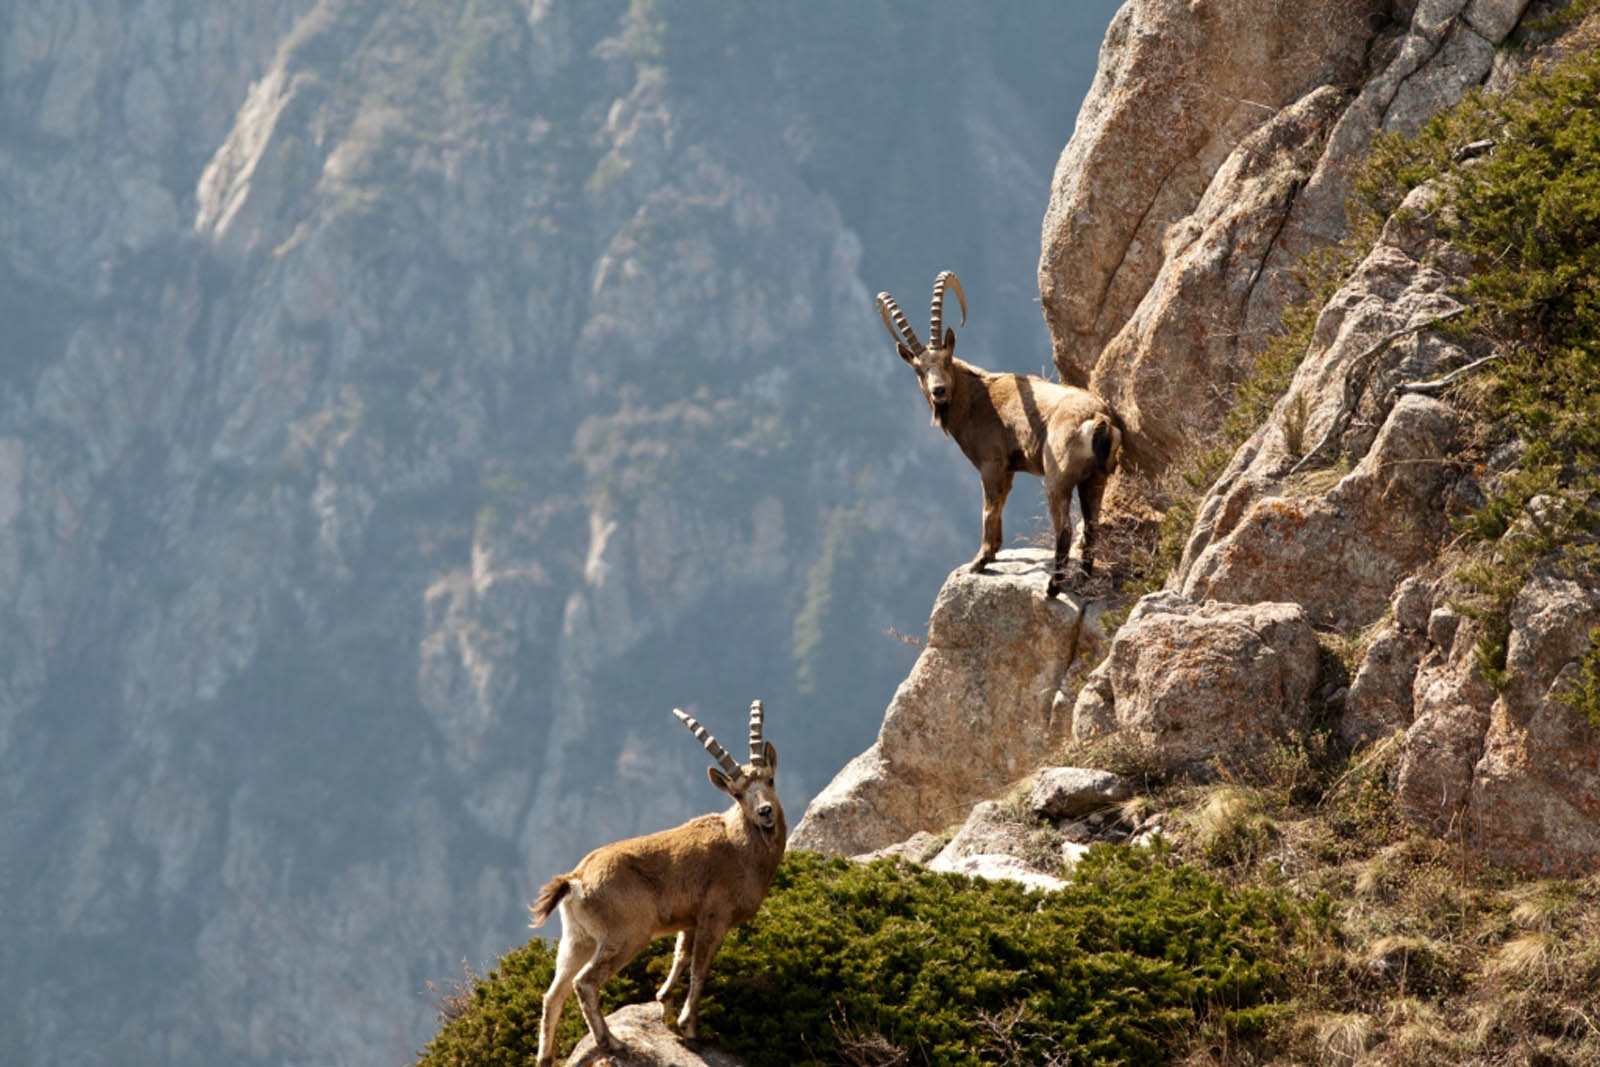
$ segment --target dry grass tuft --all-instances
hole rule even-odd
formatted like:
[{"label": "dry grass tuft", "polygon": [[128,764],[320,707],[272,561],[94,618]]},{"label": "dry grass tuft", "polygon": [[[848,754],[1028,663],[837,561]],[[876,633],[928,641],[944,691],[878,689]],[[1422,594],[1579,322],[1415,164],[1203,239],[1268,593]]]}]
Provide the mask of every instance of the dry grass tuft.
[{"label": "dry grass tuft", "polygon": [[1195,842],[1203,856],[1212,864],[1248,868],[1261,858],[1280,836],[1276,822],[1265,813],[1261,791],[1235,785],[1213,787],[1206,800],[1193,817],[1192,827]]},{"label": "dry grass tuft", "polygon": [[1320,1055],[1318,1060],[1327,1067],[1350,1067],[1358,1062],[1371,1044],[1374,1034],[1373,1019],[1361,1012],[1326,1015],[1316,1027],[1315,1039]]},{"label": "dry grass tuft", "polygon": [[1393,934],[1377,939],[1365,953],[1364,968],[1368,976],[1381,987],[1387,986],[1406,993],[1417,994],[1447,992],[1456,979],[1449,952],[1444,944],[1432,938],[1410,934]]},{"label": "dry grass tuft", "polygon": [[1503,943],[1488,962],[1486,972],[1496,975],[1541,983],[1548,981],[1561,959],[1561,941],[1552,933],[1546,930],[1534,930]]},{"label": "dry grass tuft", "polygon": [[1578,902],[1575,887],[1565,883],[1538,882],[1516,892],[1517,902],[1511,912],[1510,919],[1524,929],[1550,930],[1573,913]]},{"label": "dry grass tuft", "polygon": [[1353,885],[1353,892],[1359,897],[1380,901],[1392,900],[1401,884],[1401,873],[1387,857],[1381,854],[1358,865]]}]

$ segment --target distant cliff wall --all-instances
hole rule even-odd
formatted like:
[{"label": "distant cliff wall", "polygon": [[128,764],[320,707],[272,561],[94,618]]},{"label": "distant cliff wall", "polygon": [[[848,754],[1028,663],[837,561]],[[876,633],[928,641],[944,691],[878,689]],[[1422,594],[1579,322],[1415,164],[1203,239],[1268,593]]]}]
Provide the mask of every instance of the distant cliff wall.
[{"label": "distant cliff wall", "polygon": [[[524,900],[542,880],[608,838],[657,828],[717,804],[697,749],[666,712],[682,704],[710,725],[765,697],[794,807],[871,736],[877,708],[915,657],[885,630],[916,631],[948,560],[967,552],[976,525],[959,456],[935,431],[871,309],[875,289],[923,290],[942,266],[962,270],[974,308],[962,346],[983,361],[1036,368],[1049,341],[1030,309],[1037,214],[1081,88],[1063,57],[1090,53],[1110,6],[931,4],[911,17],[884,3],[719,6],[667,2],[286,0],[236,5],[174,0],[22,0],[0,10],[0,800],[7,923],[0,1056],[6,1063],[386,1063],[405,1060],[432,1028],[427,987],[525,937]],[[935,90],[920,77],[930,56],[948,74]]]}]

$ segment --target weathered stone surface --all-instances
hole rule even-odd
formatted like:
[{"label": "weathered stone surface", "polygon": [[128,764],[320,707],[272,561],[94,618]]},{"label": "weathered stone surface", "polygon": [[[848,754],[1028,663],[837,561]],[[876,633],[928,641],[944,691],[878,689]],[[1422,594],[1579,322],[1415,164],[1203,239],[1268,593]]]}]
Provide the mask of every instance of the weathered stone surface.
[{"label": "weathered stone surface", "polygon": [[961,818],[976,801],[992,796],[1054,753],[1070,737],[1070,721],[1053,713],[1056,696],[1077,664],[1096,655],[1098,605],[1066,598],[1050,601],[1042,596],[1051,557],[1044,550],[1004,550],[988,574],[973,575],[959,569],[948,578],[935,603],[925,650],[889,705],[875,745],[851,761],[812,802],[790,840],[791,846],[848,855],[868,852],[904,839],[919,830],[938,830]]},{"label": "weathered stone surface", "polygon": [[[586,1034],[566,1061],[567,1067],[744,1067],[745,1061],[719,1049],[696,1042],[691,1046],[662,1020],[663,1011],[659,1002],[626,1005],[606,1017],[607,1024],[620,1047],[606,1053],[597,1048],[592,1035]],[[569,1001],[567,1011],[576,1011],[575,1003]]]},{"label": "weathered stone surface", "polygon": [[1235,602],[1293,599],[1303,605],[1316,623],[1346,628],[1363,625],[1383,611],[1397,582],[1433,556],[1447,525],[1438,493],[1453,479],[1448,463],[1454,444],[1457,418],[1447,404],[1412,394],[1396,403],[1372,447],[1357,467],[1322,498],[1260,497],[1247,507],[1233,528],[1214,538],[1188,569],[1181,589],[1191,599],[1218,599]]},{"label": "weathered stone surface", "polygon": [[1038,816],[1048,819],[1071,819],[1111,806],[1133,795],[1133,785],[1127,779],[1108,771],[1076,767],[1048,767],[1037,771],[1029,805]]},{"label": "weathered stone surface", "polygon": [[1372,741],[1411,724],[1413,717],[1412,684],[1419,660],[1426,646],[1426,638],[1419,633],[1408,633],[1391,626],[1381,632],[1368,649],[1346,695],[1343,711],[1338,720],[1338,732],[1345,741],[1353,745]]},{"label": "weathered stone surface", "polygon": [[883,848],[849,857],[858,862],[867,863],[884,858],[900,858],[913,863],[925,863],[930,860],[942,850],[947,842],[943,837],[928,831],[919,831],[904,841],[895,843]]},{"label": "weathered stone surface", "polygon": [[1587,874],[1600,870],[1600,730],[1562,700],[1563,691],[1577,680],[1579,659],[1589,650],[1592,630],[1600,623],[1600,590],[1547,571],[1538,575],[1523,588],[1513,607],[1507,654],[1508,681],[1491,710],[1473,780],[1474,824],[1485,848],[1496,860],[1540,872]]},{"label": "weathered stone surface", "polygon": [[[1450,464],[1456,432],[1454,414],[1441,402],[1413,394],[1395,402],[1396,383],[1424,379],[1472,357],[1432,324],[1462,309],[1451,293],[1460,280],[1461,259],[1436,234],[1435,192],[1425,186],[1406,199],[1404,214],[1385,227],[1377,244],[1321,311],[1305,358],[1287,392],[1261,428],[1241,447],[1202,501],[1175,580],[1189,597],[1232,600],[1291,599],[1306,605],[1319,625],[1363,626],[1376,617],[1399,581],[1433,555],[1445,530],[1446,499],[1461,477]],[[1312,470],[1342,456],[1359,460],[1354,470],[1320,494],[1292,472],[1304,454],[1320,448]]]},{"label": "weathered stone surface", "polygon": [[1186,445],[1213,432],[1225,416],[1230,401],[1224,388],[1197,397],[1193,382],[1231,383],[1245,375],[1263,338],[1217,325],[1240,322],[1262,275],[1262,266],[1296,194],[1321,152],[1323,142],[1344,101],[1340,91],[1325,85],[1281,110],[1242,141],[1218,169],[1191,214],[1168,227],[1162,241],[1162,265],[1141,300],[1102,351],[1089,379],[1090,388],[1110,401],[1129,426],[1164,455],[1180,456]]},{"label": "weathered stone surface", "polygon": [[[967,819],[948,843],[927,865],[930,870],[968,874],[986,878],[1018,881],[1033,888],[1056,889],[1066,884],[1056,877],[1058,850],[1050,847],[1056,837],[1048,828],[1017,821],[996,801],[984,801],[974,806]],[[1040,853],[1051,856],[1050,870],[1040,870],[1035,864]]]},{"label": "weathered stone surface", "polygon": [[1479,631],[1443,605],[1430,614],[1427,644],[1412,683],[1413,718],[1405,736],[1395,783],[1397,805],[1408,818],[1440,834],[1461,830],[1472,783],[1473,768],[1479,758],[1494,692],[1479,672],[1473,648]]},{"label": "weathered stone surface", "polygon": [[1468,0],[1463,16],[1466,22],[1477,35],[1492,43],[1497,43],[1506,37],[1515,26],[1528,6],[1529,0]]},{"label": "weathered stone surface", "polygon": [[[1059,373],[1068,381],[1093,381],[1151,441],[1171,452],[1194,436],[1215,433],[1227,411],[1226,387],[1248,372],[1262,338],[1277,328],[1286,303],[1304,294],[1293,268],[1307,252],[1341,238],[1354,169],[1379,130],[1410,129],[1488,77],[1497,45],[1521,17],[1521,0],[1433,0],[1389,12],[1380,5],[1341,5],[1337,13],[1273,26],[1277,10],[1256,5],[1193,5],[1146,0],[1125,6],[1108,35],[1096,83],[1058,168],[1043,232],[1039,283]],[[1197,375],[1218,388],[1205,403],[1172,394]],[[1363,58],[1377,71],[1357,88],[1347,81]],[[1227,39],[1208,36],[1225,24]]]},{"label": "weathered stone surface", "polygon": [[[1482,19],[1480,33],[1470,33],[1460,21],[1463,12],[1481,8],[1475,0],[1425,0],[1395,13],[1401,19],[1380,32],[1368,54],[1377,71],[1361,85],[1327,140],[1325,151],[1299,194],[1263,267],[1263,279],[1245,316],[1244,331],[1254,334],[1278,320],[1286,303],[1305,295],[1292,270],[1306,252],[1342,238],[1347,226],[1345,207],[1357,169],[1379,130],[1412,129],[1434,112],[1456,103],[1466,89],[1486,78],[1493,49],[1510,30],[1488,37],[1504,23],[1499,19]],[[1522,6],[1522,0],[1490,0],[1497,7]]]},{"label": "weathered stone surface", "polygon": [[1039,273],[1041,297],[1054,342],[1055,363],[1065,381],[1085,382],[1105,346],[1139,303],[1162,265],[1164,235],[1169,225],[1191,213],[1232,148],[1279,110],[1319,85],[1339,83],[1357,73],[1379,3],[1340,4],[1316,18],[1284,19],[1276,8],[1241,0],[1197,5],[1175,0],[1134,0],[1117,13],[1103,45],[1098,72],[1071,139],[1058,161],[1044,227]]},{"label": "weathered stone surface", "polygon": [[1171,592],[1151,594],[1141,599],[1113,639],[1108,656],[1084,684],[1073,711],[1073,736],[1077,742],[1089,742],[1118,733],[1154,752],[1171,766],[1203,770],[1215,759],[1243,758],[1275,739],[1288,738],[1308,725],[1309,699],[1318,674],[1317,642],[1302,607],[1289,603],[1228,604],[1212,602],[1197,605]]},{"label": "weathered stone surface", "polygon": [[1396,620],[1373,644],[1353,685],[1341,730],[1352,736],[1362,724],[1406,728],[1394,782],[1399,811],[1432,832],[1466,838],[1489,860],[1543,873],[1584,873],[1600,868],[1600,802],[1600,733],[1560,698],[1589,647],[1590,631],[1600,623],[1600,591],[1570,579],[1552,562],[1542,565],[1514,601],[1507,652],[1507,684],[1497,692],[1484,680],[1475,650],[1481,631],[1447,604],[1459,590],[1435,590],[1442,602],[1423,620],[1422,582],[1409,583],[1396,593]]},{"label": "weathered stone surface", "polygon": [[[1018,857],[1001,853],[978,853],[946,860],[942,853],[928,864],[929,870],[960,874],[992,880],[1004,880],[1017,882],[1030,888],[1052,891],[1064,888],[1067,884],[1064,880],[1042,873]],[[1059,855],[1064,864],[1071,865],[1086,847],[1065,843]]]}]

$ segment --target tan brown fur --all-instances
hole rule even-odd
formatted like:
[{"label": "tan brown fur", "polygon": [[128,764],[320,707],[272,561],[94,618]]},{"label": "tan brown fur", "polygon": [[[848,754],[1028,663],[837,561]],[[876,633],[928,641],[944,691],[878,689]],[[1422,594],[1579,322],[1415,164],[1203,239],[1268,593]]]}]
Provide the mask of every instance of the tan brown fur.
[{"label": "tan brown fur", "polygon": [[944,286],[949,284],[960,297],[959,283],[951,272],[943,272],[935,284],[931,341],[922,346],[887,292],[878,294],[879,308],[903,358],[916,372],[935,424],[955,440],[980,475],[983,489],[983,528],[980,549],[968,567],[978,573],[993,561],[1002,544],[1002,512],[1016,472],[1043,477],[1054,531],[1055,560],[1046,595],[1052,598],[1066,586],[1071,546],[1070,504],[1073,491],[1077,490],[1083,517],[1081,568],[1085,575],[1092,570],[1094,529],[1106,485],[1122,456],[1125,431],[1121,420],[1107,402],[1085,389],[1055,383],[1033,375],[990,372],[954,357],[955,331],[938,334]]},{"label": "tan brown fur", "polygon": [[677,1023],[686,1037],[694,1037],[696,1009],[710,963],[728,930],[757,913],[786,848],[787,825],[775,788],[776,750],[769,742],[757,749],[762,758],[739,767],[721,753],[733,773],[707,768],[712,783],[736,801],[726,812],[700,816],[674,828],[613,843],[591,851],[572,871],[554,878],[544,886],[532,907],[533,925],[538,927],[557,909],[564,924],[555,975],[544,999],[538,1065],[553,1064],[555,1029],[569,993],[575,990],[585,1019],[600,1049],[615,1047],[598,1005],[598,989],[658,936],[678,935],[672,969],[656,995],[663,1002],[687,960],[691,984]]}]

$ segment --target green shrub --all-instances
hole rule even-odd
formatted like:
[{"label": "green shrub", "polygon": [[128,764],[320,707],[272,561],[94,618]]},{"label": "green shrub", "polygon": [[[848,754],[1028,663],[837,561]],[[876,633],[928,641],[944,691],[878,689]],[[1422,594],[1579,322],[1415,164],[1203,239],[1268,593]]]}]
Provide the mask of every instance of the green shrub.
[{"label": "green shrub", "polygon": [[[880,861],[867,867],[799,852],[786,858],[761,913],[730,936],[714,963],[699,1021],[715,1041],[757,1066],[840,1063],[849,1046],[901,1050],[913,1064],[1043,1063],[1053,1057],[1074,1063],[1128,1064],[1169,1062],[1201,1032],[1257,1032],[1286,992],[1283,969],[1299,913],[1287,897],[1265,890],[1229,888],[1195,869],[1175,864],[1166,850],[1101,847],[1081,860],[1067,889],[1050,894]],[[511,953],[477,986],[464,1013],[446,1023],[420,1059],[425,1066],[526,1063],[536,1047],[541,996],[554,966],[552,948],[537,940]],[[606,1006],[648,999],[669,964],[670,939],[661,939],[607,986]],[[578,1011],[570,1003],[562,1028],[569,1047],[584,1030]]]}]

